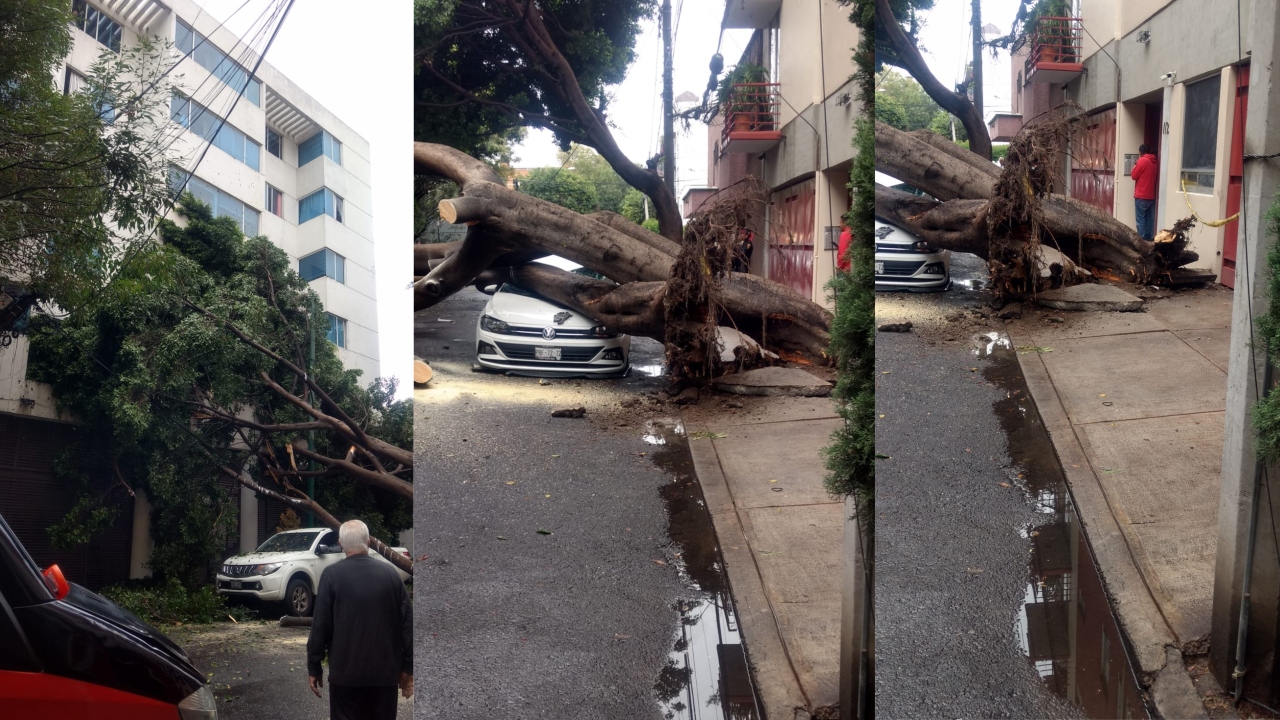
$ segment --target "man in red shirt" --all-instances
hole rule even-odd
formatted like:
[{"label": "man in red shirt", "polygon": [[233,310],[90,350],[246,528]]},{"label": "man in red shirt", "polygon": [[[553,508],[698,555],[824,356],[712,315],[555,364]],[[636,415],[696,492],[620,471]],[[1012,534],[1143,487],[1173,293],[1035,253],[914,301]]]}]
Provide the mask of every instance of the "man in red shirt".
[{"label": "man in red shirt", "polygon": [[839,237],[837,253],[837,269],[847,272],[851,270],[851,259],[848,254],[852,240],[852,234],[850,228],[846,227],[842,227],[842,231]]},{"label": "man in red shirt", "polygon": [[1154,209],[1157,190],[1158,170],[1158,161],[1147,146],[1144,144],[1139,147],[1140,156],[1131,172],[1131,177],[1135,184],[1134,192],[1137,230],[1140,236],[1149,241],[1154,240],[1155,228]]}]

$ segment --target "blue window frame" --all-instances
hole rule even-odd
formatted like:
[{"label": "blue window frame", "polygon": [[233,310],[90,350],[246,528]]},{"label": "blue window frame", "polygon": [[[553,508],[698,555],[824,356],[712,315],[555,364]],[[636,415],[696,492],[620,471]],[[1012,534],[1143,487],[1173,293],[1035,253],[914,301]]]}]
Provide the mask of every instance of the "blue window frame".
[{"label": "blue window frame", "polygon": [[346,319],[342,318],[331,313],[325,313],[328,317],[330,324],[329,330],[327,334],[327,339],[339,347],[346,348]]},{"label": "blue window frame", "polygon": [[256,171],[260,170],[260,146],[246,135],[221,119],[211,111],[194,101],[179,95],[174,95],[171,100],[171,119],[189,129],[200,137],[211,141],[213,145]]},{"label": "blue window frame", "polygon": [[205,37],[178,19],[175,36],[176,46],[180,52],[192,57],[199,64],[228,86],[242,93],[244,97],[257,106],[261,107],[261,82],[252,77],[248,70],[231,59]]},{"label": "blue window frame", "polygon": [[334,218],[338,223],[344,223],[344,200],[327,188],[323,188],[299,200],[299,225],[322,215],[328,215]]},{"label": "blue window frame", "polygon": [[101,10],[82,0],[73,0],[72,7],[74,17],[72,23],[98,42],[117,53],[121,51],[121,26],[109,17]]},{"label": "blue window frame", "polygon": [[327,132],[323,130],[298,144],[298,166],[301,167],[322,155],[330,157],[337,164],[341,166],[342,144]]},{"label": "blue window frame", "polygon": [[259,213],[250,206],[198,177],[188,175],[186,171],[171,166],[169,173],[170,190],[176,193],[183,188],[183,181],[186,180],[185,191],[190,193],[198,200],[209,206],[215,217],[228,217],[234,220],[243,233],[248,237],[257,236],[259,227]]},{"label": "blue window frame", "polygon": [[345,285],[345,258],[327,248],[299,259],[299,273],[303,279],[309,282],[322,277],[329,277]]}]

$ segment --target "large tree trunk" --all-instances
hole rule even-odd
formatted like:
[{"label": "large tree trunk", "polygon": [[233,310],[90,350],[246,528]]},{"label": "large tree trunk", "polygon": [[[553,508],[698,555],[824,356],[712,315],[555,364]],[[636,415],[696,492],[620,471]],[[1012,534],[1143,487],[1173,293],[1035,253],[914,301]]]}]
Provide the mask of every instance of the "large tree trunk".
[{"label": "large tree trunk", "polygon": [[991,145],[989,133],[982,115],[967,97],[943,86],[932,73],[913,40],[907,36],[893,12],[889,0],[875,0],[876,23],[893,52],[886,57],[887,61],[907,71],[922,87],[928,96],[944,109],[961,120],[969,139],[971,153],[986,161],[991,159]]},{"label": "large tree trunk", "polygon": [[[429,307],[469,284],[483,286],[509,280],[595,319],[613,331],[664,340],[665,328],[663,305],[669,278],[682,246],[663,236],[651,232],[612,213],[579,214],[549,202],[508,189],[476,161],[449,148],[415,142],[415,158],[419,171],[449,177],[460,185],[462,196],[440,202],[440,213],[445,222],[469,225],[465,240],[433,246],[419,246],[414,266],[426,274],[415,281],[415,311]],[[826,364],[831,313],[779,284],[754,276],[731,272],[722,282],[721,309],[735,328],[788,359]],[[563,257],[611,279],[602,281],[539,264],[511,262],[549,253]]]},{"label": "large tree trunk", "polygon": [[[930,194],[934,200],[879,186],[876,192],[876,215],[944,248],[988,257],[989,236],[988,213],[1002,170],[926,131],[907,133],[877,122],[876,129],[876,169]],[[1043,243],[1062,252],[1074,262],[1103,277],[1140,283],[1155,281],[1170,270],[1198,260],[1198,256],[1180,245],[1165,247],[1142,240],[1136,231],[1095,207],[1074,198],[1053,194],[1038,199]]]}]

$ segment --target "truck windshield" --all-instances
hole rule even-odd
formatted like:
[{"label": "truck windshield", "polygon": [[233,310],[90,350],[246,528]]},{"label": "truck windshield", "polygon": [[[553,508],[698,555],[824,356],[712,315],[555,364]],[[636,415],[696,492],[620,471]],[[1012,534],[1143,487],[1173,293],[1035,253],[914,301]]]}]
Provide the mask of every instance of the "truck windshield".
[{"label": "truck windshield", "polygon": [[256,552],[291,552],[306,551],[310,549],[320,531],[315,532],[291,533],[280,533],[273,536],[266,541],[258,548]]}]

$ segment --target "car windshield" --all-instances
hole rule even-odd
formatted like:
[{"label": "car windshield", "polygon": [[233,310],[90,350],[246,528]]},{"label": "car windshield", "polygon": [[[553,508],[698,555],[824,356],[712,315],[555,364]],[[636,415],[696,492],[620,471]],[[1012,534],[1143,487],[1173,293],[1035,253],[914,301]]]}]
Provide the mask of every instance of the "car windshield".
[{"label": "car windshield", "polygon": [[543,300],[542,297],[531,291],[511,283],[504,283],[501,287],[498,292],[511,294]]},{"label": "car windshield", "polygon": [[306,551],[310,549],[319,532],[289,533],[280,533],[271,537],[258,548],[256,552],[289,552]]}]

